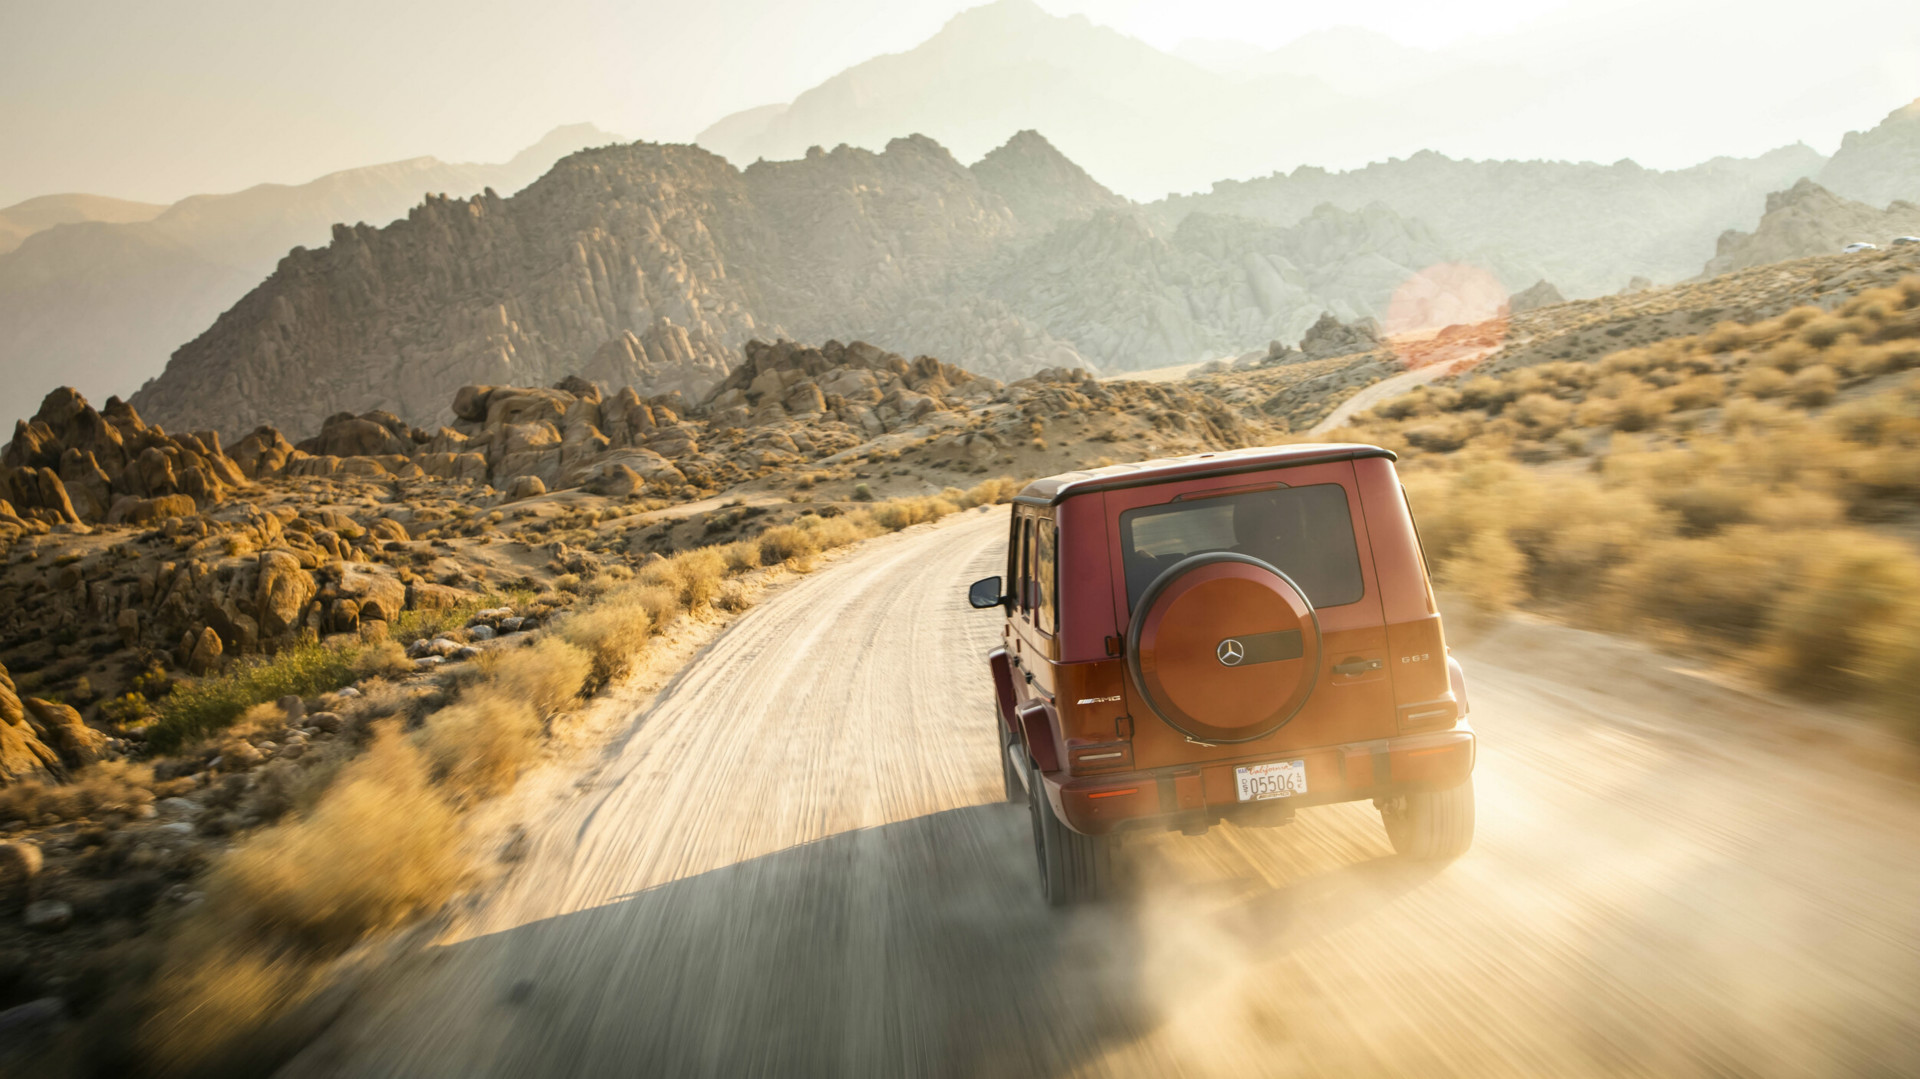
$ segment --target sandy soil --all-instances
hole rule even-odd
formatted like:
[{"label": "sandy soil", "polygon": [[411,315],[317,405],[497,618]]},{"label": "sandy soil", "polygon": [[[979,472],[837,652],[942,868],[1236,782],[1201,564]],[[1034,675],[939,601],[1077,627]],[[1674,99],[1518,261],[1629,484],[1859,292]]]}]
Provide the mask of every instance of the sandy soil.
[{"label": "sandy soil", "polygon": [[1479,836],[1473,852],[1444,868],[1408,865],[1391,856],[1376,814],[1365,803],[1305,810],[1291,827],[1148,837],[1122,851],[1125,899],[1066,914],[1047,911],[1038,894],[1024,808],[1000,804],[983,654],[998,639],[998,619],[960,602],[966,582],[998,571],[1005,511],[979,511],[879,540],[772,595],[708,646],[529,827],[529,856],[428,948],[364,990],[332,1030],[287,1069],[292,1076],[1543,1075],[1884,1075],[1920,1073],[1920,792],[1894,744],[1719,684],[1610,639],[1535,625],[1510,626],[1462,650],[1482,749],[1478,770]]}]

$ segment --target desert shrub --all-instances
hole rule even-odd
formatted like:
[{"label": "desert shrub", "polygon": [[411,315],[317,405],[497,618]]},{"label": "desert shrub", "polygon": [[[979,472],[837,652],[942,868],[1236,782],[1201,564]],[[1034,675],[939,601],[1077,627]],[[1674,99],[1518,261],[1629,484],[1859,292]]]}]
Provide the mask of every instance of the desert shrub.
[{"label": "desert shrub", "polygon": [[[1920,558],[1911,546],[1886,537],[1853,536],[1842,546],[1827,546],[1805,563],[1805,573],[1788,588],[1772,609],[1765,651],[1766,670],[1775,685],[1801,693],[1820,692],[1855,693],[1870,690],[1876,682],[1891,682],[1900,676],[1899,667],[1910,654],[1910,628],[1920,623]],[[1901,632],[1887,633],[1888,627],[1903,627]]]},{"label": "desert shrub", "polygon": [[1573,415],[1574,405],[1543,393],[1532,392],[1518,398],[1505,414],[1541,437],[1549,436],[1564,427]]},{"label": "desert shrub", "polygon": [[557,629],[563,640],[585,653],[591,660],[591,679],[594,684],[603,684],[624,674],[645,651],[656,622],[650,609],[640,598],[644,588],[637,587],[611,592],[589,608],[569,614]]},{"label": "desert shrub", "polygon": [[395,640],[388,638],[366,645],[360,649],[352,664],[353,673],[360,678],[380,677],[391,678],[408,673],[414,669],[413,661],[408,658],[405,647]]},{"label": "desert shrub", "polygon": [[762,565],[762,552],[758,541],[744,540],[725,546],[721,551],[728,572],[734,574],[744,573]]},{"label": "desert shrub", "polygon": [[1720,404],[1726,396],[1725,380],[1718,375],[1703,374],[1690,377],[1675,385],[1668,393],[1668,398],[1673,408],[1679,410],[1688,410],[1706,408]]},{"label": "desert shrub", "polygon": [[487,797],[508,789],[537,749],[542,732],[541,721],[527,701],[512,695],[502,684],[482,685],[430,716],[423,729],[422,745],[432,764],[433,777],[443,786],[461,795]]},{"label": "desert shrub", "polygon": [[1447,561],[1441,568],[1439,576],[1441,586],[1451,592],[1470,597],[1475,606],[1488,613],[1509,610],[1525,597],[1526,558],[1501,529],[1489,528],[1472,536],[1458,556]]},{"label": "desert shrub", "polygon": [[16,820],[35,824],[49,816],[65,822],[110,813],[127,813],[152,802],[153,773],[146,765],[104,760],[81,771],[70,783],[46,785],[34,780],[22,780],[0,790],[0,822]]},{"label": "desert shrub", "polygon": [[1789,390],[1791,381],[1788,375],[1778,369],[1770,367],[1754,367],[1749,370],[1741,380],[1741,392],[1754,398],[1765,399],[1781,396]]},{"label": "desert shrub", "polygon": [[855,501],[868,502],[873,501],[874,495],[870,487],[866,482],[855,484],[850,497]]},{"label": "desert shrub", "polygon": [[1653,426],[1670,409],[1670,403],[1657,393],[1644,390],[1616,398],[1609,424],[1616,430],[1631,432],[1643,431]]},{"label": "desert shrub", "polygon": [[969,508],[976,506],[1009,503],[1025,484],[1010,477],[1002,477],[984,481],[967,490],[960,504]]},{"label": "desert shrub", "polygon": [[770,563],[797,562],[816,554],[820,550],[814,537],[806,530],[796,525],[780,525],[767,529],[758,539],[763,562]]},{"label": "desert shrub", "polygon": [[727,571],[727,558],[719,551],[710,547],[686,551],[667,559],[643,575],[643,579],[650,575],[658,582],[672,588],[676,593],[680,604],[690,610],[696,610],[709,605]]},{"label": "desert shrub", "polygon": [[1795,403],[1808,407],[1822,405],[1831,400],[1837,391],[1837,376],[1832,368],[1823,364],[1805,367],[1794,375],[1789,386],[1789,392]]},{"label": "desert shrub", "polygon": [[1802,537],[1784,543],[1780,534],[1743,525],[1709,537],[1657,539],[1647,544],[1630,563],[1617,570],[1608,582],[1610,608],[1616,625],[1629,626],[1643,618],[1665,622],[1731,645],[1754,645],[1768,623],[1783,586],[1797,575],[1799,559],[1794,546]]},{"label": "desert shrub", "polygon": [[461,881],[466,871],[456,851],[457,820],[430,783],[427,759],[390,723],[378,725],[369,750],[349,765],[311,815],[261,833],[220,862],[205,881],[207,914],[231,934],[282,941],[307,949],[340,950],[358,941],[365,933],[395,925],[413,913],[441,904]]},{"label": "desert shrub", "polygon": [[586,650],[567,640],[548,636],[531,646],[500,649],[489,653],[484,671],[491,686],[508,695],[525,702],[537,716],[544,718],[568,707],[577,697],[595,669],[595,660]]},{"label": "desert shrub", "polygon": [[1731,352],[1744,347],[1748,344],[1747,327],[1737,323],[1723,321],[1701,340],[1701,347],[1707,352],[1717,354]]},{"label": "desert shrub", "polygon": [[920,498],[896,499],[876,506],[871,512],[873,520],[883,528],[893,532],[917,524],[937,520],[958,510],[959,506],[943,497],[933,496]]},{"label": "desert shrub", "polygon": [[308,955],[258,951],[251,942],[232,939],[200,918],[172,945],[173,963],[148,991],[153,1010],[138,1036],[144,1062],[158,1074],[266,1074],[278,1064],[283,1046],[261,1045],[262,1029],[309,997],[316,987],[320,965]]},{"label": "desert shrub", "polygon": [[149,743],[162,751],[179,747],[185,740],[223,729],[251,706],[289,695],[308,697],[344,686],[354,679],[359,646],[338,647],[321,644],[304,644],[288,648],[269,658],[244,661],[222,676],[177,686],[159,706],[159,717],[149,732]]}]

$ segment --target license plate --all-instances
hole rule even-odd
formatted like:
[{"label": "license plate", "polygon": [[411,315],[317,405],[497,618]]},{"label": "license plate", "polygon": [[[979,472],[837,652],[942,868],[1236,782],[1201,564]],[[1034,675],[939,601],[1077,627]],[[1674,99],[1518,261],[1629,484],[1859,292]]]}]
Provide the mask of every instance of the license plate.
[{"label": "license plate", "polygon": [[1287,797],[1306,793],[1307,785],[1303,759],[1236,767],[1236,777],[1239,801],[1245,801]]}]

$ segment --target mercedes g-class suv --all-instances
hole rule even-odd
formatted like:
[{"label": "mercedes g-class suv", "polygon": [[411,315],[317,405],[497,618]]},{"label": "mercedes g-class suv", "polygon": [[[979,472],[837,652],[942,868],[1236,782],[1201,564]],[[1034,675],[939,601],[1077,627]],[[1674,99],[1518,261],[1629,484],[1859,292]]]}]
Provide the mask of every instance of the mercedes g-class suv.
[{"label": "mercedes g-class suv", "polygon": [[1472,841],[1475,737],[1468,723],[1463,674],[1449,655],[1409,506],[1387,449],[1324,443],[1220,452],[1061,474],[1029,484],[1013,503],[1007,576],[982,579],[968,590],[971,606],[1005,608],[1004,645],[989,654],[1006,797],[1029,804],[1044,896],[1055,906],[1095,897],[1106,887],[1112,839],[1128,829],[1163,828],[1198,834],[1222,819],[1255,826],[1287,822],[1296,807],[1372,798],[1394,850],[1413,859],[1451,858]]}]

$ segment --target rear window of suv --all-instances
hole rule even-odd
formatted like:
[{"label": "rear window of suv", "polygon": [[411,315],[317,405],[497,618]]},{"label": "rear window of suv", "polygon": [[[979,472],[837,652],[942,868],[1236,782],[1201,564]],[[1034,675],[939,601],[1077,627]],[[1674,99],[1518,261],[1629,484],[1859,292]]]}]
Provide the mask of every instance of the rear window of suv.
[{"label": "rear window of suv", "polygon": [[1157,576],[1179,561],[1196,554],[1224,551],[1250,556],[1273,565],[1298,584],[1314,607],[1335,607],[1359,601],[1365,594],[1347,494],[1340,484],[1323,484],[1194,499],[1125,511],[1120,519],[1125,574],[1130,609]]}]

